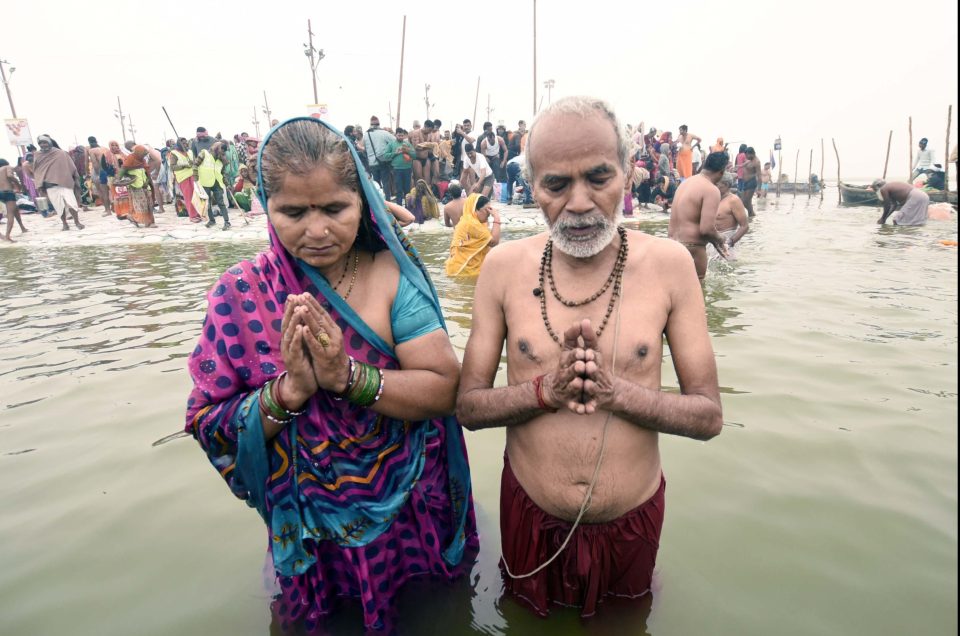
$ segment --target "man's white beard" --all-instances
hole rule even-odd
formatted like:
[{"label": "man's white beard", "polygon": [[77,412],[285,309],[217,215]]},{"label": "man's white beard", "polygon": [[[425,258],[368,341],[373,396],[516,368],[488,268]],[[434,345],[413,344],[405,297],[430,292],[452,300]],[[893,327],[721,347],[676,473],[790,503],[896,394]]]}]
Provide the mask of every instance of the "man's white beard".
[{"label": "man's white beard", "polygon": [[[622,199],[617,208],[614,220],[610,219],[599,212],[594,212],[587,214],[572,214],[562,213],[550,228],[550,235],[554,245],[558,250],[569,256],[580,259],[590,258],[600,253],[609,245],[617,234],[617,229],[623,220],[623,213],[624,203]],[[581,237],[568,235],[565,230],[569,228],[579,228],[595,226],[596,230],[590,235]]]}]

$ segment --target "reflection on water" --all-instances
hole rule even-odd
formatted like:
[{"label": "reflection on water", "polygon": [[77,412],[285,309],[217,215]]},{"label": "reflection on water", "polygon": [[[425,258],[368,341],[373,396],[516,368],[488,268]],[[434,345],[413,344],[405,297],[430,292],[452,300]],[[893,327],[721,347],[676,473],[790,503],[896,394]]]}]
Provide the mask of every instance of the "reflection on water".
[{"label": "reflection on water", "polygon": [[[411,585],[401,603],[408,633],[485,634],[675,634],[946,633],[957,629],[957,255],[938,241],[957,238],[956,221],[915,228],[877,227],[875,209],[839,209],[828,199],[764,201],[735,262],[712,264],[703,290],[724,399],[725,433],[708,445],[664,436],[660,445],[670,487],[654,595],[640,604],[609,604],[592,620],[582,621],[574,610],[558,609],[546,623],[500,595],[498,503],[503,431],[467,433],[483,549],[470,577],[446,589]],[[183,407],[189,387],[184,361],[198,334],[207,289],[225,268],[265,247],[263,243],[183,244],[4,250],[0,256],[0,501],[0,634],[194,634],[270,634],[268,597],[260,580],[266,534],[257,516],[230,496],[193,441],[167,437],[182,428]],[[418,233],[413,237],[434,277],[455,347],[461,355],[469,333],[475,283],[449,280],[441,273],[450,235]],[[665,237],[666,216],[644,211],[627,225]],[[349,608],[330,628],[337,634],[357,633],[359,613]],[[678,390],[667,350],[663,376],[666,390]],[[530,231],[504,230],[505,241]]]}]

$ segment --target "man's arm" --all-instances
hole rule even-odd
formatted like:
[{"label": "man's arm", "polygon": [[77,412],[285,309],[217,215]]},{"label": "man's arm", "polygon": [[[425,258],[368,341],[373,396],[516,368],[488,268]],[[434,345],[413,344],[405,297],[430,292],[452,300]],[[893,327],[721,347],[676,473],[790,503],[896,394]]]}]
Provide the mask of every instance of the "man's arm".
[{"label": "man's arm", "polygon": [[882,196],[884,205],[882,214],[880,218],[877,222],[879,224],[884,224],[888,218],[895,210],[897,206],[896,202],[891,195],[887,187],[885,186],[879,191]]},{"label": "man's arm", "polygon": [[[499,257],[506,252],[501,249],[490,252],[485,261],[476,286],[471,332],[464,354],[456,411],[459,422],[469,430],[521,425],[547,412],[540,408],[533,380],[514,385],[492,388],[500,361],[507,332],[502,296],[504,283],[510,276],[508,259]],[[544,377],[541,394],[546,405],[552,410],[569,401],[563,398],[581,394],[583,379],[575,376],[573,347],[566,346],[561,362],[567,361],[566,367]],[[565,336],[568,346],[571,333],[569,329]],[[567,387],[562,395],[556,387]]]},{"label": "man's arm", "polygon": [[[721,432],[723,421],[716,366],[707,328],[705,307],[702,292],[692,261],[680,244],[668,246],[672,252],[663,268],[663,278],[671,288],[671,305],[665,328],[670,350],[680,387],[680,395],[642,387],[622,378],[613,378],[594,349],[588,351],[587,374],[592,377],[585,383],[585,392],[596,399],[596,409],[610,411],[615,415],[638,426],[659,432],[707,441]],[[591,331],[584,336],[585,346],[595,345],[595,336]]]},{"label": "man's arm", "polygon": [[703,196],[701,210],[699,229],[702,237],[707,241],[711,243],[724,258],[726,257],[726,250],[723,237],[716,231],[716,218],[720,201],[720,195],[719,190],[715,187],[709,187]]}]

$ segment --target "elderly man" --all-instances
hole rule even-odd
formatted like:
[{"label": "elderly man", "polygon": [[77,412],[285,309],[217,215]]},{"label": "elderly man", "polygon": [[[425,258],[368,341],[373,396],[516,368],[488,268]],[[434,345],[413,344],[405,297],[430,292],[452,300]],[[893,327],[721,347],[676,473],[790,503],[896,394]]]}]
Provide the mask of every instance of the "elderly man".
[{"label": "elderly man", "polygon": [[708,242],[712,244],[722,256],[727,256],[723,238],[716,230],[716,220],[720,199],[720,192],[716,185],[723,176],[728,160],[728,155],[724,152],[714,152],[708,156],[700,173],[684,181],[675,192],[668,229],[668,236],[685,246],[693,258],[697,274],[701,281],[705,278],[708,259],[706,248]]},{"label": "elderly man", "polygon": [[79,221],[79,205],[76,198],[75,188],[79,188],[80,176],[73,161],[68,154],[58,147],[49,135],[42,135],[38,138],[39,152],[34,155],[33,166],[34,179],[41,196],[46,196],[56,212],[60,213],[63,231],[68,231],[67,212],[71,215],[78,230],[85,228]]},{"label": "elderly man", "polygon": [[899,182],[886,182],[880,178],[872,183],[871,188],[876,192],[883,203],[883,213],[876,223],[884,224],[889,217],[896,212],[892,219],[893,225],[906,226],[912,226],[925,225],[928,217],[928,211],[930,200],[926,192],[907,183]]},{"label": "elderly man", "polygon": [[[715,223],[716,230],[724,240],[728,252],[727,258],[732,260],[734,247],[749,230],[749,220],[747,212],[740,198],[733,191],[736,186],[736,175],[732,173],[725,173],[717,185],[721,196]],[[708,245],[709,260],[715,260],[722,257],[712,245]]]},{"label": "elderly man", "polygon": [[[459,421],[470,430],[506,426],[506,448],[501,490],[502,567],[507,591],[545,616],[552,602],[580,607],[583,616],[591,615],[605,596],[636,598],[649,592],[663,518],[665,485],[658,448],[659,432],[706,440],[721,432],[722,416],[715,362],[707,329],[704,300],[689,255],[677,243],[619,226],[627,176],[628,146],[616,117],[606,102],[584,97],[567,97],[543,109],[531,127],[526,151],[528,179],[550,229],[544,234],[503,243],[489,253],[477,282],[471,334],[466,348],[457,405]],[[661,364],[665,333],[681,389],[679,393],[661,391]],[[506,342],[507,386],[492,387]]]}]

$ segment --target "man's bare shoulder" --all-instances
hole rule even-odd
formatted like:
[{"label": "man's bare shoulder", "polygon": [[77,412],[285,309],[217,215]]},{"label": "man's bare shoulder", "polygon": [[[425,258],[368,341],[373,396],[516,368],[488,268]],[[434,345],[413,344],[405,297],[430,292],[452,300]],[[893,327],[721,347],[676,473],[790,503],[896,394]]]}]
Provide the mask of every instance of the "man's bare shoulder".
[{"label": "man's bare shoulder", "polygon": [[687,249],[680,243],[671,239],[653,236],[638,230],[627,230],[628,239],[631,249],[629,259],[639,258],[648,259],[656,267],[671,268],[679,262],[685,262],[690,260],[690,255]]},{"label": "man's bare shoulder", "polygon": [[483,267],[492,271],[506,273],[527,261],[534,260],[538,263],[547,239],[547,233],[544,232],[530,237],[502,242],[491,250],[484,260]]}]

